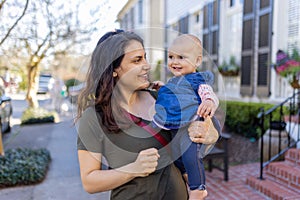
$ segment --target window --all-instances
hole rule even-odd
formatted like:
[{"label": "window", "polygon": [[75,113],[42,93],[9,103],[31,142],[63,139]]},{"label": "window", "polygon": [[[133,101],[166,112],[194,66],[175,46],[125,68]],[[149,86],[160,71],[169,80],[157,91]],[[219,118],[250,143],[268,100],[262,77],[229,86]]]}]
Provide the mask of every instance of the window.
[{"label": "window", "polygon": [[195,13],[195,22],[198,23],[200,22],[200,16],[198,12],[196,15]]},{"label": "window", "polygon": [[233,7],[235,4],[235,0],[230,0],[230,7]]}]

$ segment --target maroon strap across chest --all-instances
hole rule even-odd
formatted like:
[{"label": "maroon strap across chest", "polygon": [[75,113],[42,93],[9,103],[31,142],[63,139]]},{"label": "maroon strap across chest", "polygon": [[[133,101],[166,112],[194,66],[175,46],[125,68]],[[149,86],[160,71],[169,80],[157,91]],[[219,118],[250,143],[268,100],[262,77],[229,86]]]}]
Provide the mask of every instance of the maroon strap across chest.
[{"label": "maroon strap across chest", "polygon": [[140,119],[137,117],[129,113],[130,116],[129,116],[135,123],[136,124],[141,127],[148,132],[158,141],[164,146],[166,146],[168,143],[168,141],[158,132],[152,127],[146,123],[141,120],[143,119]]}]

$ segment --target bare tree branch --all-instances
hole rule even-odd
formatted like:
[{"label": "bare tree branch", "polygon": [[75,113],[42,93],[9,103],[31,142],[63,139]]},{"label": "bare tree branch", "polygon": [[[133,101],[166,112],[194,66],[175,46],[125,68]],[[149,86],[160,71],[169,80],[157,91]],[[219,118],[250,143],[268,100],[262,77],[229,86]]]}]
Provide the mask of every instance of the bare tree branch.
[{"label": "bare tree branch", "polygon": [[[0,47],[8,37],[13,29],[16,27],[19,22],[24,16],[28,7],[29,1],[30,0],[26,0],[26,3],[22,13],[15,22],[7,31],[7,32],[0,42]],[[4,4],[6,0],[2,0],[1,4],[0,5],[0,9],[1,11],[2,7]]]}]

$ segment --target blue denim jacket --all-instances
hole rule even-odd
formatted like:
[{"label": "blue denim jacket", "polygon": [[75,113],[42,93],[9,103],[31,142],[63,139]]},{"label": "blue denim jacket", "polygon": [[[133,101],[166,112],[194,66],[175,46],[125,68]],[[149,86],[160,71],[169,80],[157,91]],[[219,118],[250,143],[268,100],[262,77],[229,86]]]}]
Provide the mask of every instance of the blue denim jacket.
[{"label": "blue denim jacket", "polygon": [[197,72],[178,77],[174,77],[169,80],[166,84],[159,89],[158,93],[158,97],[156,101],[155,107],[156,113],[153,120],[154,124],[160,127],[164,127],[168,129],[179,129],[179,128],[187,125],[195,118],[198,107],[201,103],[201,99],[198,93],[198,88],[200,84],[208,84],[212,85],[214,77],[212,73],[208,71],[206,72]]}]

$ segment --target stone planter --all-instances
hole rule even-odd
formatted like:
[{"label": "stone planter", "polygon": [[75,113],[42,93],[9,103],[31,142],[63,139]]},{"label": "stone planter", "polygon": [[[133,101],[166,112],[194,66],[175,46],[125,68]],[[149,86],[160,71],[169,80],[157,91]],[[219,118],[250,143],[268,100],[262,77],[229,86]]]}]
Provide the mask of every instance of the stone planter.
[{"label": "stone planter", "polygon": [[[268,129],[264,135],[263,138],[263,160],[264,162],[269,160],[269,140],[271,140],[271,158],[280,152],[278,152],[279,144],[279,135],[281,140],[280,146],[281,150],[287,147],[288,145],[288,132],[287,134],[286,130],[274,130]],[[261,137],[258,142],[259,148],[260,151],[261,149]],[[283,156],[279,158],[283,160]]]}]

